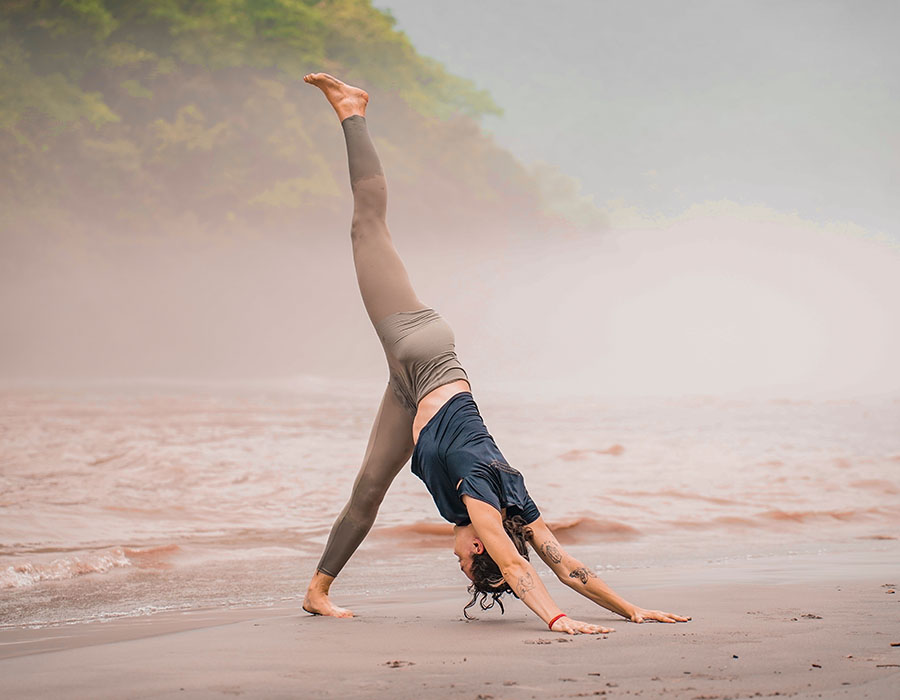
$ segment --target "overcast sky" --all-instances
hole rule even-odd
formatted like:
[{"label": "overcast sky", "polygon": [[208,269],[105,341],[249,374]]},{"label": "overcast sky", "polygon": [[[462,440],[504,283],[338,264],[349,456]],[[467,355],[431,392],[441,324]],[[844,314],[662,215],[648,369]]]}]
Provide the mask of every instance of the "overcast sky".
[{"label": "overcast sky", "polygon": [[738,2],[728,0],[612,2],[605,0],[456,0],[447,3],[416,0],[375,0],[375,6],[391,10],[418,50],[489,91],[504,110],[503,117],[486,119],[483,125],[524,162],[546,161],[577,178],[599,205],[619,199],[648,213],[676,214],[694,203],[720,198],[767,206],[818,221],[846,220],[899,237],[900,126],[900,3],[809,0]]}]

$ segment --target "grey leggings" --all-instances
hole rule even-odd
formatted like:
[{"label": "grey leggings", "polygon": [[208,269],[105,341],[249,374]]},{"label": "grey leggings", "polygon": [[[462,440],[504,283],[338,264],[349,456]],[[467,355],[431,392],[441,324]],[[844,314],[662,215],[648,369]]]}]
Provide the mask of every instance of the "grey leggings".
[{"label": "grey leggings", "polygon": [[[354,204],[351,232],[353,257],[362,300],[373,325],[390,314],[427,308],[416,296],[403,263],[393,244],[386,222],[387,193],[385,180],[379,159],[369,136],[365,117],[351,116],[341,122],[346,142]],[[335,522],[317,568],[324,574],[336,577],[372,527],[379,507],[390,484],[411,456],[413,450],[412,431],[413,416],[400,402],[389,385],[385,391],[371,430],[367,448],[349,500]]]}]

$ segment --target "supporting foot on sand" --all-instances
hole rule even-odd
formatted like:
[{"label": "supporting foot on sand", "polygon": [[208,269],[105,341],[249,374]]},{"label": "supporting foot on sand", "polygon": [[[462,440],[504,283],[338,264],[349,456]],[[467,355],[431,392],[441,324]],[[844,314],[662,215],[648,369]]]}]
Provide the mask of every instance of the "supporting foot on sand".
[{"label": "supporting foot on sand", "polygon": [[323,594],[320,592],[308,591],[306,595],[302,606],[303,610],[313,615],[319,615],[343,618],[353,617],[354,613],[347,609],[336,606],[331,602],[327,594]]},{"label": "supporting foot on sand", "polygon": [[334,77],[326,73],[310,73],[303,77],[304,81],[317,87],[322,91],[336,112],[341,121],[350,116],[357,115],[364,117],[369,96],[364,90],[346,84]]}]

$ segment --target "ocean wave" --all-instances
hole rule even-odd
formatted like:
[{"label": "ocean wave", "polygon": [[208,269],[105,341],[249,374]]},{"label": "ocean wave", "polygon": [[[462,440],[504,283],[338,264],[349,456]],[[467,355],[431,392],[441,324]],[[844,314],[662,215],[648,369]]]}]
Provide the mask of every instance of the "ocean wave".
[{"label": "ocean wave", "polygon": [[[585,541],[589,538],[593,540],[597,539],[623,541],[635,538],[641,534],[639,530],[629,525],[614,520],[585,517],[575,517],[565,520],[550,521],[546,524],[563,544],[571,544]],[[372,535],[378,538],[398,539],[408,546],[439,547],[447,544],[453,533],[453,526],[448,523],[426,522],[417,522],[410,524],[379,528],[372,531]]]},{"label": "ocean wave", "polygon": [[641,535],[641,531],[630,525],[611,519],[601,519],[589,517],[577,517],[567,520],[547,522],[548,526],[562,544],[572,544],[586,541],[588,537],[592,540],[601,539],[607,541],[625,541],[633,539]]},{"label": "ocean wave", "polygon": [[861,509],[803,510],[793,510],[789,511],[778,509],[769,510],[759,514],[761,518],[782,522],[791,521],[801,523],[813,520],[829,520],[846,521],[859,519],[869,516],[882,514],[882,509],[875,507]]},{"label": "ocean wave", "polygon": [[726,527],[747,528],[782,528],[788,523],[803,524],[820,524],[824,522],[864,522],[876,518],[886,519],[895,522],[900,521],[900,510],[882,507],[870,507],[853,509],[797,510],[784,510],[776,508],[746,516],[721,516],[705,520],[679,519],[666,521],[666,525],[671,528],[690,530],[702,530]]},{"label": "ocean wave", "polygon": [[618,495],[641,498],[642,499],[647,497],[656,498],[665,498],[677,500],[695,500],[718,505],[740,505],[741,501],[728,498],[710,496],[698,493],[689,493],[673,489],[664,489],[655,491],[619,490],[612,490],[609,492]]},{"label": "ocean wave", "polygon": [[572,461],[585,458],[593,454],[602,455],[620,456],[625,453],[625,448],[620,444],[616,444],[604,449],[597,448],[587,449],[573,449],[559,455],[559,459],[567,461]]},{"label": "ocean wave", "polygon": [[896,484],[885,479],[865,479],[849,483],[851,487],[869,490],[878,493],[890,495],[896,495],[900,494],[900,487]]},{"label": "ocean wave", "polygon": [[440,522],[416,522],[414,523],[373,529],[370,536],[379,539],[392,539],[402,541],[404,546],[419,547],[441,547],[448,544],[453,534],[453,527],[450,523]]},{"label": "ocean wave", "polygon": [[127,567],[146,568],[167,568],[171,565],[166,561],[166,557],[178,551],[178,545],[169,544],[145,548],[115,547],[107,549],[60,557],[49,561],[29,561],[9,565],[0,570],[0,590],[5,590],[29,587],[44,581],[56,581],[70,579],[89,574],[109,572],[113,570]]}]

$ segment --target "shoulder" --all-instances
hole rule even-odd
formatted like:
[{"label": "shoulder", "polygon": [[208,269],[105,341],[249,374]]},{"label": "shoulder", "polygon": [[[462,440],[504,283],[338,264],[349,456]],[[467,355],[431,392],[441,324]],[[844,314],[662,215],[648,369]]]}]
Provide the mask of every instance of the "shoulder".
[{"label": "shoulder", "polygon": [[462,500],[466,495],[489,504],[498,510],[501,508],[500,497],[501,489],[500,485],[487,470],[474,466],[457,482],[456,491]]},{"label": "shoulder", "polygon": [[460,498],[468,511],[471,519],[474,525],[476,518],[481,522],[490,521],[495,521],[502,530],[502,518],[499,504],[495,504],[492,500],[480,497],[480,495],[467,492],[460,493]]}]

